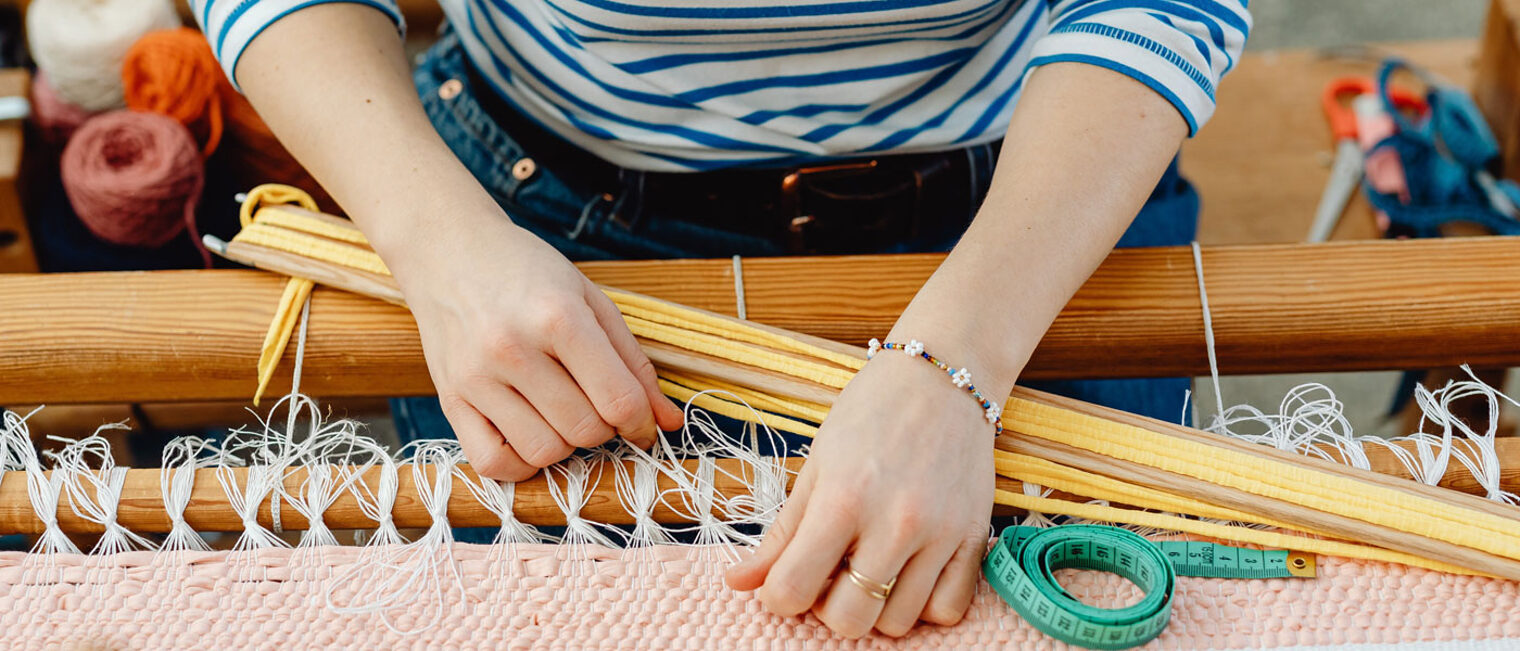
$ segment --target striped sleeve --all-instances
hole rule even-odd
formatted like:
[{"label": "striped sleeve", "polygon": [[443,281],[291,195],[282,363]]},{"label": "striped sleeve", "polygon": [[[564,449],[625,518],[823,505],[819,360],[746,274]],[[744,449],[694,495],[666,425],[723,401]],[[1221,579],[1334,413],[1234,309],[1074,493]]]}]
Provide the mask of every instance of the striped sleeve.
[{"label": "striped sleeve", "polygon": [[310,6],[332,2],[345,2],[367,5],[383,12],[396,24],[399,32],[404,32],[404,21],[395,0],[189,0],[193,13],[228,78],[237,86],[235,72],[237,64],[245,48],[266,28],[286,15]]},{"label": "striped sleeve", "polygon": [[1050,31],[1035,44],[1031,67],[1054,62],[1081,62],[1108,68],[1146,84],[1173,104],[1189,124],[1190,136],[1209,119],[1215,109],[1215,91],[1219,82],[1239,58],[1252,24],[1245,0],[1052,0],[1052,22]]}]

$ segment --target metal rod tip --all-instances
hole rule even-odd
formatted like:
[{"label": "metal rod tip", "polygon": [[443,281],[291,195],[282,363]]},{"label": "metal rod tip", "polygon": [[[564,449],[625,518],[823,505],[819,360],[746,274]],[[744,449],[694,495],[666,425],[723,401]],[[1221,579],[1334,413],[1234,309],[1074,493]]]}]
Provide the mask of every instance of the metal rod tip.
[{"label": "metal rod tip", "polygon": [[227,242],[211,234],[206,234],[202,236],[202,243],[207,249],[219,255],[225,255],[227,250]]}]

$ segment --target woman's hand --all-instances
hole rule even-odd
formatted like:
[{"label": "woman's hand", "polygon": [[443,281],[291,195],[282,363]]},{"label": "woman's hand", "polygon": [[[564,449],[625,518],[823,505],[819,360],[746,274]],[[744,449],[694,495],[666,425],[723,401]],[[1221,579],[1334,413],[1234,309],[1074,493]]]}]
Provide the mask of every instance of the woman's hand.
[{"label": "woman's hand", "polygon": [[456,215],[449,229],[435,228],[391,264],[419,326],[425,357],[443,409],[476,472],[506,481],[524,480],[539,469],[567,457],[577,447],[596,446],[617,435],[645,448],[654,442],[658,427],[675,430],[683,419],[680,410],[660,393],[652,366],[610,300],[551,246],[512,224],[499,210],[484,210],[484,218],[465,223]]},{"label": "woman's hand", "polygon": [[[850,637],[863,636],[874,628],[892,637],[906,634],[919,620],[946,625],[957,623],[970,605],[987,541],[994,489],[993,428],[971,397],[934,366],[894,350],[881,352],[847,385],[819,432],[789,500],[754,555],[731,568],[726,579],[735,590],[755,590],[767,609],[789,617],[811,610],[834,631]],[[848,567],[877,583],[896,581],[887,599],[878,599],[847,576]]]},{"label": "woman's hand", "polygon": [[445,412],[476,471],[500,480],[519,480],[569,454],[573,446],[597,445],[617,434],[641,444],[653,442],[658,426],[673,429],[681,424],[681,411],[659,393],[652,367],[610,301],[555,250],[513,223],[437,134],[420,103],[396,27],[385,14],[363,4],[327,3],[303,8],[271,24],[250,44],[235,69],[245,92],[279,138],[355,220],[393,272],[418,323],[427,363]]}]

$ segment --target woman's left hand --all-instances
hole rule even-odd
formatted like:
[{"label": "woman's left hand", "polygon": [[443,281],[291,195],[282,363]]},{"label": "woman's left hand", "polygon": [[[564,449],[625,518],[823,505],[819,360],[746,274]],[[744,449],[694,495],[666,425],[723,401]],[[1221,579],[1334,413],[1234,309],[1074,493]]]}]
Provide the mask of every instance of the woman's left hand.
[{"label": "woman's left hand", "polygon": [[[896,350],[883,350],[847,385],[821,428],[789,500],[754,555],[729,569],[727,581],[736,590],[755,590],[767,609],[787,617],[813,610],[828,627],[847,637],[860,637],[875,629],[891,637],[904,635],[920,620],[945,625],[957,623],[968,609],[987,542],[994,489],[993,428],[972,398],[934,366]],[[884,600],[850,578],[850,568],[870,582],[885,584],[896,581]]]}]

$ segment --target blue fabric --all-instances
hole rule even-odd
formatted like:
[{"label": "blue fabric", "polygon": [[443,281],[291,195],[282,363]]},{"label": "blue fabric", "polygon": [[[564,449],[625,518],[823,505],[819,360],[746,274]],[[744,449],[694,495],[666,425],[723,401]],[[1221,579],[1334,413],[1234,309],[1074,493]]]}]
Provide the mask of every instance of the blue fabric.
[{"label": "blue fabric", "polygon": [[[1378,192],[1368,177],[1362,182],[1371,203],[1390,218],[1389,237],[1441,237],[1443,225],[1455,222],[1470,222],[1499,235],[1520,235],[1520,223],[1494,207],[1476,174],[1494,167],[1500,154],[1499,146],[1470,95],[1458,88],[1434,84],[1426,95],[1429,114],[1414,122],[1404,114],[1390,96],[1389,78],[1402,69],[1428,80],[1428,74],[1396,58],[1385,59],[1378,76],[1378,90],[1385,109],[1398,126],[1398,131],[1375,145],[1370,154],[1390,150],[1399,158],[1406,180],[1407,194]],[[1520,187],[1508,179],[1496,180],[1497,189],[1512,202],[1520,205]]]},{"label": "blue fabric", "polygon": [[[606,218],[609,211],[598,190],[580,185],[571,170],[540,169],[526,181],[517,179],[509,172],[517,159],[533,155],[497,126],[474,99],[477,93],[491,90],[470,87],[467,64],[454,38],[448,35],[428,54],[413,75],[433,125],[462,161],[518,223],[550,243],[572,260],[750,256],[781,255],[780,247],[769,241],[664,218],[657,214],[642,214],[637,230],[631,231]],[[1183,411],[1188,378],[1027,383],[1032,387],[1176,423]],[[1180,176],[1175,160],[1119,243],[1121,247],[1180,245],[1194,239],[1200,200],[1191,185]],[[435,397],[392,400],[393,415],[402,441],[454,436]],[[928,229],[915,239],[901,241],[881,251],[885,253],[949,251],[973,215],[969,213],[938,230]],[[992,177],[993,153],[989,147],[972,150],[976,192],[984,192]],[[438,97],[438,86],[451,79],[464,84],[464,90],[448,101]]]}]

